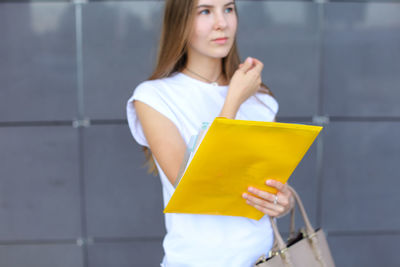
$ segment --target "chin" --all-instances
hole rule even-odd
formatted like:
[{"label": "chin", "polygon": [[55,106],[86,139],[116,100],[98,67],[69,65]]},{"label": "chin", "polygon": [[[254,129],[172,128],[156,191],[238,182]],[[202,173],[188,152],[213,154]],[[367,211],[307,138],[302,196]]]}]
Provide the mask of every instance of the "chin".
[{"label": "chin", "polygon": [[213,53],[212,57],[217,58],[224,58],[229,54],[230,50],[227,49],[223,51],[217,51],[214,53]]},{"label": "chin", "polygon": [[212,58],[219,59],[225,58],[228,54],[218,54],[220,55],[215,55],[211,56]]}]

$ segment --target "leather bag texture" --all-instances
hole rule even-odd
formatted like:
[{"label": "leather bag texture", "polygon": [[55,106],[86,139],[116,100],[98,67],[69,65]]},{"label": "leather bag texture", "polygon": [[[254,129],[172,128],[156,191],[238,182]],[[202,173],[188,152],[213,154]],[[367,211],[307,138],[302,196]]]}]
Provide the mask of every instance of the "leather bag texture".
[{"label": "leather bag texture", "polygon": [[295,207],[290,211],[291,215],[291,222],[289,240],[285,243],[279,231],[275,220],[270,218],[274,234],[274,245],[270,252],[268,257],[264,255],[259,258],[254,267],[335,267],[335,266],[326,238],[324,231],[322,229],[314,230],[311,225],[301,200],[298,194],[293,188],[289,186],[303,218],[305,225],[305,229],[301,229],[296,232],[294,225],[294,215]]}]

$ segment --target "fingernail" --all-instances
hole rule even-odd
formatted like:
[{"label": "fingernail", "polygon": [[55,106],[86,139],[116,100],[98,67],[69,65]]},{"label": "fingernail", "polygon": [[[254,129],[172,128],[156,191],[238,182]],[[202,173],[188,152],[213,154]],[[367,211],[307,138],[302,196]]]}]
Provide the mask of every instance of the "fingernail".
[{"label": "fingernail", "polygon": [[243,193],[242,196],[242,197],[246,199],[248,195],[247,193]]},{"label": "fingernail", "polygon": [[267,185],[271,185],[272,184],[272,180],[267,180],[266,183]]},{"label": "fingernail", "polygon": [[250,187],[248,189],[249,192],[253,192],[254,190],[254,188]]}]

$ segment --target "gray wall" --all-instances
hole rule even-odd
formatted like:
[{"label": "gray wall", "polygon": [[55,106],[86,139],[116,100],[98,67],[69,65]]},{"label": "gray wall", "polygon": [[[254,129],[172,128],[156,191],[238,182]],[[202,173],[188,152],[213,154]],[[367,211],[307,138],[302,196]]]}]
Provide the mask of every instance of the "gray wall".
[{"label": "gray wall", "polygon": [[[162,6],[162,1],[116,1],[77,3],[65,1],[22,2],[0,1],[0,267],[45,267],[158,266],[162,256],[161,242],[165,232],[163,223],[161,188],[158,178],[147,175],[142,166],[144,159],[139,146],[131,138],[125,118],[125,103],[137,84],[149,75],[155,58]],[[239,41],[242,57],[255,56],[264,62],[263,80],[274,92],[280,103],[279,121],[322,124],[325,128],[290,180],[302,196],[314,226],[323,227],[328,234],[328,240],[338,266],[399,266],[400,216],[399,202],[400,170],[400,3],[395,1],[239,1],[240,22]],[[280,225],[286,230],[287,220],[283,219]]]}]

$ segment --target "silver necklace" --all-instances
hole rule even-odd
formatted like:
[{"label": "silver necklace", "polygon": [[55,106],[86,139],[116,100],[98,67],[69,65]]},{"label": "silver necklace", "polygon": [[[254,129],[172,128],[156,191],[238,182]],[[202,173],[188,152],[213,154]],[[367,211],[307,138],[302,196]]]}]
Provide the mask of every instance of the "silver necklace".
[{"label": "silver necklace", "polygon": [[205,80],[210,83],[210,84],[214,86],[218,86],[217,80],[218,81],[222,74],[222,71],[219,75],[215,81],[212,81],[198,74],[186,67],[187,70],[191,73]]}]

